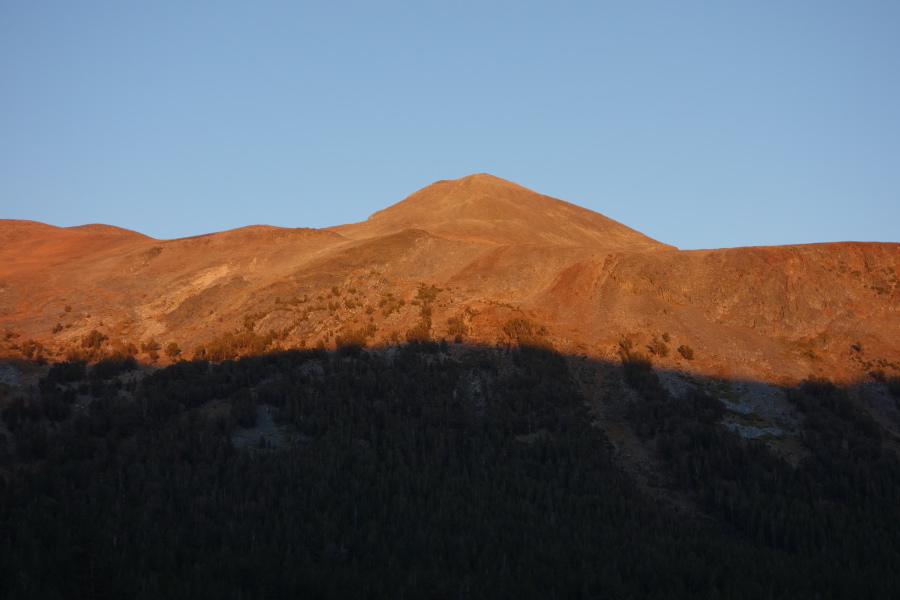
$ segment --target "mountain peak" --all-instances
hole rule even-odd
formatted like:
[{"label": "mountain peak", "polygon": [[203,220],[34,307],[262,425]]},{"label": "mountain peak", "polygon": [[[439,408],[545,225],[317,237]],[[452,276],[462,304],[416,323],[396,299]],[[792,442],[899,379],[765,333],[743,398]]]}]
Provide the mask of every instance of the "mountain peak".
[{"label": "mountain peak", "polygon": [[480,173],[453,180],[442,180],[425,187],[398,203],[371,215],[365,222],[331,228],[350,239],[395,233],[404,229],[421,229],[440,237],[500,245],[548,245],[600,247],[611,250],[664,250],[672,248],[600,214],[564,201],[537,193],[513,182],[485,173]]},{"label": "mountain peak", "polygon": [[524,186],[515,183],[488,173],[476,173],[453,180],[444,180],[457,183],[462,185],[477,186],[492,186],[516,188],[525,190]]}]

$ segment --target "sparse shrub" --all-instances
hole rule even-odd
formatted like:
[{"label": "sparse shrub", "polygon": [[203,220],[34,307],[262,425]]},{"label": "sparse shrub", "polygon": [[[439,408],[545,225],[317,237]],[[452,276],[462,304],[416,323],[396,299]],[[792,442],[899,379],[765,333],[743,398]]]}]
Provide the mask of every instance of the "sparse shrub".
[{"label": "sparse shrub", "polygon": [[524,347],[535,348],[544,350],[553,351],[553,344],[545,337],[549,333],[546,327],[528,319],[516,317],[507,321],[502,330],[509,338],[516,341],[520,347]]},{"label": "sparse shrub", "polygon": [[665,357],[669,354],[669,349],[667,345],[663,342],[654,337],[651,346],[648,347],[651,353],[660,357]]},{"label": "sparse shrub", "polygon": [[108,337],[104,335],[96,329],[90,331],[87,335],[82,338],[81,347],[88,349],[100,349],[102,342],[108,340]]},{"label": "sparse shrub", "polygon": [[516,317],[507,321],[503,328],[504,333],[511,338],[520,338],[523,336],[529,337],[540,336],[544,336],[548,334],[546,327],[528,319]]},{"label": "sparse shrub", "polygon": [[430,322],[420,321],[416,326],[407,331],[406,336],[407,340],[411,342],[425,342],[431,340]]},{"label": "sparse shrub", "polygon": [[34,350],[32,346],[32,340],[27,340],[21,345],[20,350],[24,358],[31,358],[33,354]]},{"label": "sparse shrub", "polygon": [[348,331],[338,335],[335,339],[338,349],[348,348],[341,355],[357,355],[359,349],[366,347],[366,341],[367,331],[365,327],[360,329]]},{"label": "sparse shrub", "polygon": [[693,360],[694,356],[694,351],[690,346],[686,345],[680,345],[677,350],[686,360]]},{"label": "sparse shrub", "polygon": [[424,284],[420,284],[416,296],[417,299],[425,303],[432,303],[436,298],[437,294],[443,290],[433,285],[427,286]]},{"label": "sparse shrub", "polygon": [[452,336],[457,340],[457,344],[462,342],[462,336],[468,335],[468,328],[462,315],[457,317],[452,317],[448,319],[448,335]]},{"label": "sparse shrub", "polygon": [[381,311],[384,317],[389,317],[393,312],[398,312],[403,303],[402,299],[400,302],[389,301],[382,299],[383,305],[381,302],[382,309]]},{"label": "sparse shrub", "polygon": [[90,359],[90,353],[81,350],[76,348],[70,348],[66,353],[65,357],[67,362],[75,362],[86,361]]},{"label": "sparse shrub", "polygon": [[229,333],[216,338],[204,345],[197,346],[194,350],[194,358],[216,362],[235,359],[239,356],[249,356],[263,354],[276,337],[275,332],[270,332],[266,335],[261,335],[253,332]]},{"label": "sparse shrub", "polygon": [[166,347],[165,352],[166,356],[172,359],[176,358],[181,352],[180,348],[176,342],[170,342]]}]

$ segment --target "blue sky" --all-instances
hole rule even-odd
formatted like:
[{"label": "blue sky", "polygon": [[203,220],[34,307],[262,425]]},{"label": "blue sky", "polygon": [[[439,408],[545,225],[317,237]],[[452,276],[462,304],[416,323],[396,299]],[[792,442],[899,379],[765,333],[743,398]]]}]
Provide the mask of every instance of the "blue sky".
[{"label": "blue sky", "polygon": [[851,240],[900,242],[900,2],[498,2],[264,2],[190,1],[122,2],[10,0],[0,4],[0,218],[30,219],[65,226],[102,221],[166,239],[261,223],[289,227],[320,227],[358,221],[436,180],[487,172],[604,214],[681,249]]}]

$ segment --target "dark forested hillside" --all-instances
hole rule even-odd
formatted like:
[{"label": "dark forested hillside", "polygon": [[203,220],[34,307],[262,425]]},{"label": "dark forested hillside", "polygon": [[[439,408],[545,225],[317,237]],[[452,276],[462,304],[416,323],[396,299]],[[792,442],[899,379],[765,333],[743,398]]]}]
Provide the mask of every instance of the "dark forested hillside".
[{"label": "dark forested hillside", "polygon": [[760,442],[744,440],[721,425],[723,405],[698,389],[674,398],[641,356],[627,356],[621,374],[638,395],[628,416],[629,426],[657,455],[673,491],[693,498],[699,511],[680,511],[645,494],[622,466],[575,383],[565,358],[546,348],[469,348],[426,342],[373,351],[350,346],[336,352],[292,351],[222,362],[183,361],[138,379],[131,362],[57,363],[40,382],[38,395],[9,398],[1,412],[12,442],[0,449],[0,596],[8,598],[420,598],[688,598],[898,597],[900,584],[900,464],[879,427],[843,390],[821,381],[809,381],[789,395],[802,419],[808,458],[793,467]]}]

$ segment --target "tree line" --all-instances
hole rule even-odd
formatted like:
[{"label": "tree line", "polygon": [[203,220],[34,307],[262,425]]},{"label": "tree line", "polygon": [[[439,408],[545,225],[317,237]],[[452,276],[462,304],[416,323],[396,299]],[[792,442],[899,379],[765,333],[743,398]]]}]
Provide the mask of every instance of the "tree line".
[{"label": "tree line", "polygon": [[[625,360],[622,377],[641,394],[629,419],[636,432],[655,447],[676,488],[696,498],[704,516],[679,512],[643,493],[616,460],[612,446],[594,421],[564,358],[541,343],[514,348],[472,348],[452,353],[446,344],[425,341],[372,352],[355,346],[338,352],[294,350],[219,362],[181,361],[137,380],[128,362],[89,366],[82,362],[55,364],[39,385],[39,395],[11,400],[1,413],[15,440],[0,452],[0,593],[8,598],[132,597],[307,598],[454,597],[477,598],[692,598],[895,597],[898,590],[898,461],[885,447],[880,430],[840,389],[815,380],[792,392],[812,457],[794,468],[760,444],[743,440],[720,426],[722,404],[699,392],[673,398],[660,384],[648,360]],[[240,445],[238,433],[256,426],[258,415],[271,415],[281,437]],[[510,322],[510,333],[528,339],[543,337],[531,323]]]}]

